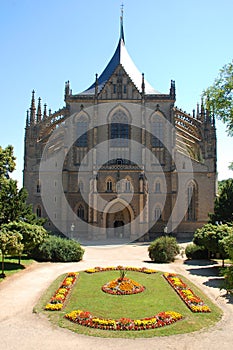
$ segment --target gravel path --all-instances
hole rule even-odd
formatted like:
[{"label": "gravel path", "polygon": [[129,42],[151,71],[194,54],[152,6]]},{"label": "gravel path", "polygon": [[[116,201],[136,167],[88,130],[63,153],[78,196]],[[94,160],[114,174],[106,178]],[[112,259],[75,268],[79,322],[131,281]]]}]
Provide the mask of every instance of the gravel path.
[{"label": "gravel path", "polygon": [[148,261],[147,244],[132,244],[127,246],[106,248],[85,247],[84,260],[78,263],[37,263],[0,283],[0,349],[9,350],[90,350],[135,350],[154,349],[205,350],[229,350],[233,349],[233,300],[225,297],[218,287],[220,282],[216,273],[217,267],[213,265],[184,264],[181,258],[172,264],[153,265],[153,268],[164,271],[181,273],[202,288],[211,299],[221,307],[224,312],[224,316],[218,324],[207,330],[189,334],[166,337],[158,337],[146,339],[117,339],[90,337],[75,334],[65,329],[59,328],[50,324],[45,317],[32,313],[33,307],[45,290],[57,276],[66,272],[83,270],[89,267],[116,265],[124,265],[152,267]]}]

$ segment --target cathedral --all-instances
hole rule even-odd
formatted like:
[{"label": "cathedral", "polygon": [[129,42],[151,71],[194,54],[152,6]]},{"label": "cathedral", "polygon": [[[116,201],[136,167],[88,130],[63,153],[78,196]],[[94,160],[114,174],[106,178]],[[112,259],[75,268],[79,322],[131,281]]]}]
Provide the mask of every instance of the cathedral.
[{"label": "cathedral", "polygon": [[151,240],[161,235],[167,234],[182,238],[192,236],[196,229],[208,222],[208,213],[213,212],[216,190],[216,131],[214,118],[205,109],[203,103],[190,114],[175,106],[176,96],[175,81],[171,81],[169,93],[162,93],[153,88],[148,82],[144,74],[140,73],[127,51],[125,43],[122,12],[119,39],[115,52],[106,67],[100,75],[95,75],[94,81],[85,91],[73,94],[68,80],[65,84],[64,107],[53,113],[47,110],[46,104],[42,107],[40,97],[36,103],[34,90],[32,93],[31,106],[27,114],[25,133],[24,170],[24,186],[28,192],[28,199],[38,217],[47,218],[45,226],[51,232],[65,235],[81,242],[102,242],[117,243],[139,240]]}]

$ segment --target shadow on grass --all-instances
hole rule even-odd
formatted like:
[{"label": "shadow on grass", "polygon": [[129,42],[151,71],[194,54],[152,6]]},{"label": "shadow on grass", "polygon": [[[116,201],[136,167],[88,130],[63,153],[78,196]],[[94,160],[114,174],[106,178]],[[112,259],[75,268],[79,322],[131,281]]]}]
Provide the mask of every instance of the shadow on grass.
[{"label": "shadow on grass", "polygon": [[8,262],[8,261],[4,263],[4,268],[5,272],[9,271],[18,270],[22,270],[26,268],[22,265],[14,262]]}]

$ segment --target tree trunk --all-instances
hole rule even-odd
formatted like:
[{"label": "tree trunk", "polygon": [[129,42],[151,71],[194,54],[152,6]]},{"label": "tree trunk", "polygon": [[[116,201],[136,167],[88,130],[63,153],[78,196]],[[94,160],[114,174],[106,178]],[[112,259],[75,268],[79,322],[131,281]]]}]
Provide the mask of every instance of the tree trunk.
[{"label": "tree trunk", "polygon": [[2,271],[1,276],[2,278],[6,277],[5,273],[4,272],[4,255],[2,252],[2,262],[1,267],[2,265]]}]

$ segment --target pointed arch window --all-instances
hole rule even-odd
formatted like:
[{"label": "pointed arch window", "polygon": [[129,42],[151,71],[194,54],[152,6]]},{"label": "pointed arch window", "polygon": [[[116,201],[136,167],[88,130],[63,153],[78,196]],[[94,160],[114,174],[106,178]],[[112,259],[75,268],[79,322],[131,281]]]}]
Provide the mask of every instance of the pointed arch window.
[{"label": "pointed arch window", "polygon": [[125,192],[131,192],[131,184],[130,180],[126,179],[125,184]]},{"label": "pointed arch window", "polygon": [[82,118],[78,120],[77,125],[77,133],[76,146],[79,147],[87,147],[88,145],[88,136],[87,132],[88,128],[88,122],[83,118]]},{"label": "pointed arch window", "polygon": [[155,192],[157,193],[161,193],[161,185],[159,181],[158,180],[155,184]]},{"label": "pointed arch window", "polygon": [[161,209],[158,205],[155,209],[154,215],[155,221],[162,220],[162,214]]},{"label": "pointed arch window", "polygon": [[187,202],[188,207],[187,212],[187,220],[190,221],[195,221],[196,219],[196,197],[197,195],[195,185],[192,183],[188,185],[187,192],[187,198],[188,204]]},{"label": "pointed arch window", "polygon": [[121,111],[118,111],[113,115],[110,126],[110,131],[111,147],[128,147],[129,131],[129,125],[127,116]]},{"label": "pointed arch window", "polygon": [[41,206],[38,205],[36,209],[36,214],[38,218],[41,218],[42,214]]},{"label": "pointed arch window", "polygon": [[80,219],[84,220],[84,208],[82,204],[80,204],[77,211],[77,215]]},{"label": "pointed arch window", "polygon": [[159,148],[160,148],[164,147],[163,143],[164,139],[164,126],[163,122],[159,121],[153,121],[152,124],[152,137],[151,144],[152,142],[152,147]]},{"label": "pointed arch window", "polygon": [[164,118],[162,114],[158,112],[157,112],[152,116],[151,123],[151,143],[152,147],[157,148],[163,148],[164,146],[164,127],[163,118]]},{"label": "pointed arch window", "polygon": [[106,183],[106,191],[108,192],[112,192],[113,188],[113,184],[111,179],[108,179]]}]

